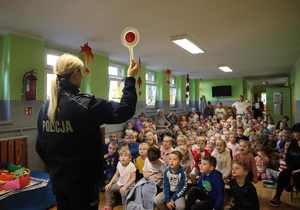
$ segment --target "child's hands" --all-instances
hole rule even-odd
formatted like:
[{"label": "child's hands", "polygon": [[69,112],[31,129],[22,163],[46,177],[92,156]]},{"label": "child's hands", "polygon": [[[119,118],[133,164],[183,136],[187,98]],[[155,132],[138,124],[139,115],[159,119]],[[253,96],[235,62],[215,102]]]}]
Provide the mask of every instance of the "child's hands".
[{"label": "child's hands", "polygon": [[112,184],[110,183],[105,186],[105,191],[110,191],[112,186]]},{"label": "child's hands", "polygon": [[120,189],[120,193],[123,194],[126,192],[127,188],[124,186],[123,185]]},{"label": "child's hands", "polygon": [[175,205],[174,202],[171,201],[166,204],[166,205],[169,210],[175,209]]}]

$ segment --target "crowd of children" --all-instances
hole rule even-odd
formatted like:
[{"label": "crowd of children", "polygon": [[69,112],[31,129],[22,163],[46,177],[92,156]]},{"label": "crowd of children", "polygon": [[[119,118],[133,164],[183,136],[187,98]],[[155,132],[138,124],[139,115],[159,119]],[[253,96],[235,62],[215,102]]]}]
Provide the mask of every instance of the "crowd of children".
[{"label": "crowd of children", "polygon": [[104,209],[109,210],[114,206],[114,195],[121,194],[123,206],[126,201],[126,195],[138,180],[144,179],[153,181],[157,187],[157,194],[154,200],[156,209],[192,209],[219,210],[224,209],[224,198],[227,191],[231,201],[226,201],[229,210],[259,210],[259,203],[257,193],[253,184],[260,180],[265,180],[269,184],[277,181],[280,171],[284,169],[287,149],[292,139],[291,132],[284,120],[277,126],[272,123],[272,119],[268,116],[255,119],[250,110],[242,115],[234,116],[233,112],[226,113],[226,109],[220,104],[216,110],[215,114],[206,116],[199,114],[193,109],[189,115],[177,116],[174,112],[166,115],[161,109],[155,119],[146,118],[144,114],[139,115],[138,120],[128,122],[124,131],[124,136],[111,135],[105,157],[105,205]]}]

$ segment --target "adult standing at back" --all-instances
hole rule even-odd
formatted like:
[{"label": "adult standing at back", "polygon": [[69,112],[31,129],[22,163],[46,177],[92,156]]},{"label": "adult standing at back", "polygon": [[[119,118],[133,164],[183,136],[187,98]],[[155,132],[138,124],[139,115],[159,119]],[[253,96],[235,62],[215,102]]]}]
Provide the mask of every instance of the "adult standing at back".
[{"label": "adult standing at back", "polygon": [[248,111],[248,110],[251,105],[247,102],[244,100],[244,96],[242,95],[240,95],[240,100],[235,102],[235,103],[232,104],[232,106],[235,110],[236,115],[239,115],[244,116]]},{"label": "adult standing at back", "polygon": [[79,88],[84,75],[84,64],[78,57],[68,54],[64,54],[58,58],[54,71],[57,77],[52,84],[50,98],[42,107],[38,117],[38,132],[36,149],[48,169],[53,186],[53,190],[57,200],[58,210],[98,210],[99,196],[97,183],[103,179],[103,146],[99,126],[105,123],[123,123],[134,115],[136,106],[137,98],[135,86],[135,77],[140,66],[133,61],[129,66],[122,97],[120,103],[113,102],[95,98],[94,96],[85,94],[79,94]]}]

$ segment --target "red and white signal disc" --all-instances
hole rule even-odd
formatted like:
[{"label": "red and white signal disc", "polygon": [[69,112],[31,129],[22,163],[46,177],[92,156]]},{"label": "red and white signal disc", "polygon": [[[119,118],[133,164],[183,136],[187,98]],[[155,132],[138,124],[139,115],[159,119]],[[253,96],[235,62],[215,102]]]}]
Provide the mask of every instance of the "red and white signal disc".
[{"label": "red and white signal disc", "polygon": [[131,48],[135,47],[138,43],[140,39],[140,35],[137,29],[136,29],[132,27],[126,27],[122,32],[121,36],[121,40],[122,44],[126,47]]}]

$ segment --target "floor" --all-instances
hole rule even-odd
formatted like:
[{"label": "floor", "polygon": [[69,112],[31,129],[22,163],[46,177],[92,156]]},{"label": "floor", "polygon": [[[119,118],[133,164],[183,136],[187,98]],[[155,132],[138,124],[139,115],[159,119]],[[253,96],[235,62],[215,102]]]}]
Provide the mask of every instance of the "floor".
[{"label": "floor", "polygon": [[[262,183],[257,183],[256,186],[257,191],[259,196],[261,208],[261,210],[299,210],[300,208],[300,192],[296,197],[292,204],[289,198],[289,193],[285,192],[284,193],[282,197],[282,203],[280,207],[271,207],[269,206],[269,202],[272,197],[274,193],[274,189],[264,188],[262,185]],[[100,200],[101,205],[103,202],[104,196],[102,193],[100,196],[101,202]],[[122,210],[122,206],[118,206],[113,209],[115,210]],[[54,208],[50,210],[56,210],[56,208]]]}]

